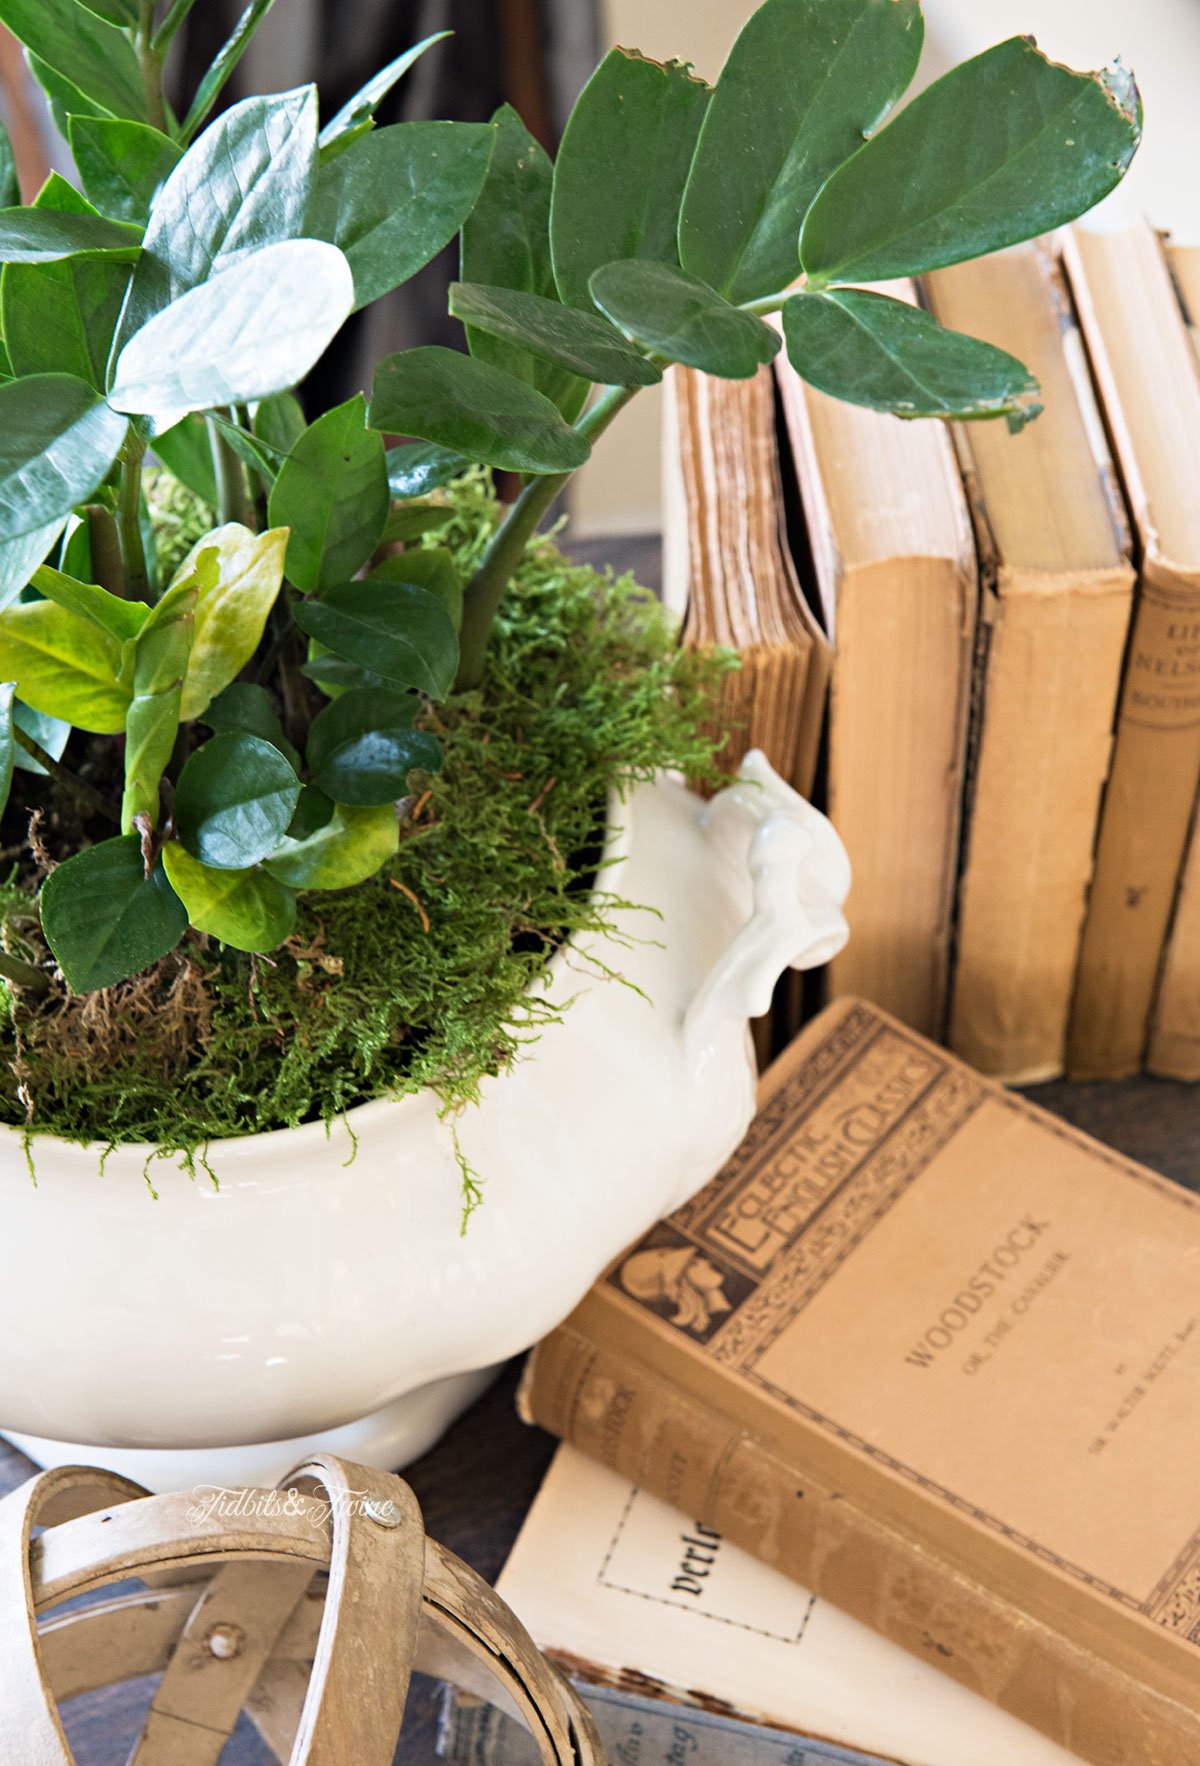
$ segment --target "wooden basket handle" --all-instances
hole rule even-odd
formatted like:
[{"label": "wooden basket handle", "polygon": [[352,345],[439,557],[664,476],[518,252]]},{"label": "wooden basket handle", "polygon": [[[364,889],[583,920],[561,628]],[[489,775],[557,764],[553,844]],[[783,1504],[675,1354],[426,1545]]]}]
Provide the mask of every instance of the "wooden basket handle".
[{"label": "wooden basket handle", "polygon": [[[287,1481],[288,1508],[198,1523],[185,1496],[151,1498],[127,1480],[74,1467],[46,1473],[0,1502],[0,1669],[6,1693],[0,1716],[0,1766],[74,1766],[54,1699],[158,1669],[163,1677],[129,1766],[214,1766],[244,1706],[279,1757],[299,1766],[390,1766],[414,1664],[493,1698],[496,1692],[531,1728],[546,1766],[603,1766],[603,1755],[590,1715],[492,1590],[461,1562],[425,1536],[416,1500],[400,1479],[322,1455],[302,1465]],[[153,1574],[158,1586],[49,1619],[40,1651],[34,1610],[129,1574]],[[217,1571],[203,1587],[161,1587],[164,1565],[211,1567]],[[327,1565],[330,1580],[316,1636],[312,1575]],[[31,1532],[39,1520],[66,1522],[34,1542]]]}]

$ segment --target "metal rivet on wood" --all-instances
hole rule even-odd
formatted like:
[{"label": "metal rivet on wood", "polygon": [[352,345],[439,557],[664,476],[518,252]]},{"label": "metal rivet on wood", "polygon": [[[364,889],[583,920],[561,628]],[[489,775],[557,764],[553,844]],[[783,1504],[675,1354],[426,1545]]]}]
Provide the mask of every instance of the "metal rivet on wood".
[{"label": "metal rivet on wood", "polygon": [[[113,1473],[70,1467],[44,1472],[0,1502],[0,1766],[75,1766],[58,1714],[58,1701],[138,1676],[162,1675],[128,1766],[215,1766],[243,1708],[276,1758],[290,1766],[391,1766],[412,1671],[442,1675],[523,1718],[548,1766],[605,1766],[594,1724],[567,1681],[542,1657],[514,1615],[473,1571],[425,1535],[416,1499],[400,1478],[320,1455],[297,1469],[277,1491],[216,1493],[205,1503],[188,1494],[154,1496]],[[138,1577],[146,1586],[62,1614],[54,1609],[81,1593]]]}]

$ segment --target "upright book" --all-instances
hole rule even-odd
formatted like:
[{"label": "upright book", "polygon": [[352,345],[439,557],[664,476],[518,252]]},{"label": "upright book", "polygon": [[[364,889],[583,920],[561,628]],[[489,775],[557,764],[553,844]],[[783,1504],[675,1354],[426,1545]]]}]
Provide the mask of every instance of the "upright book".
[{"label": "upright book", "polygon": [[927,302],[942,323],[1007,350],[1026,364],[1041,384],[1042,414],[1016,434],[997,423],[962,424],[955,433],[976,527],[982,584],[980,635],[949,1031],[952,1048],[985,1073],[1019,1083],[1057,1077],[1064,1069],[1068,1020],[1133,590],[1129,533],[1065,285],[1051,257],[1028,245],[938,272],[926,281]]},{"label": "upright book", "polygon": [[[730,1766],[736,1761],[822,1766],[829,1756],[880,1766],[1071,1766],[1073,1756],[683,1513],[565,1444],[555,1457],[496,1586],[540,1647],[572,1677],[592,1708],[613,1761],[623,1760],[619,1747],[641,1740],[638,1765]],[[506,1720],[465,1703],[454,1711],[455,1758],[476,1766],[535,1766]]]},{"label": "upright book", "polygon": [[708,1188],[619,1259],[561,1328],[536,1349],[523,1387],[522,1411],[1024,1720],[1095,1766],[1177,1766],[1200,1759],[1200,1211],[1199,1199],[1078,1134],[871,1007],[850,1000],[828,1008],[763,1078],[760,1110],[742,1146]]},{"label": "upright book", "polygon": [[1068,1067],[1073,1078],[1120,1078],[1140,1069],[1146,1052],[1149,1021],[1200,776],[1200,675],[1197,670],[1197,630],[1200,625],[1200,374],[1161,241],[1147,226],[1106,234],[1073,233],[1066,250],[1066,264],[1133,517],[1139,552],[1140,581],[1121,695],[1112,767],[1105,794],[1071,1022]]},{"label": "upright book", "polygon": [[[1179,882],[1171,927],[1168,936],[1152,1015],[1146,1065],[1156,1075],[1194,1082],[1200,1079],[1200,823],[1194,807],[1191,834]],[[1183,305],[1194,350],[1200,352],[1200,247],[1169,247],[1168,260]],[[1182,652],[1200,680],[1200,619],[1196,619]],[[1200,481],[1200,466],[1193,462],[1182,467]]]},{"label": "upright book", "polygon": [[852,938],[830,967],[832,991],[862,993],[926,1034],[939,1037],[944,1029],[977,589],[970,521],[949,435],[940,423],[913,423],[838,401],[805,386],[781,351],[775,365],[792,466],[799,488],[815,587],[833,648],[828,730],[827,807],[851,857],[854,881],[847,906]]},{"label": "upright book", "polygon": [[821,733],[829,668],[828,645],[803,595],[786,540],[783,489],[776,434],[773,381],[769,367],[750,380],[726,381],[676,366],[667,375],[667,417],[664,435],[664,600],[682,617],[684,642],[737,649],[742,666],[725,677],[715,725],[724,738],[720,761],[733,774],[747,748],[761,747],[779,773],[806,796],[811,791]]}]

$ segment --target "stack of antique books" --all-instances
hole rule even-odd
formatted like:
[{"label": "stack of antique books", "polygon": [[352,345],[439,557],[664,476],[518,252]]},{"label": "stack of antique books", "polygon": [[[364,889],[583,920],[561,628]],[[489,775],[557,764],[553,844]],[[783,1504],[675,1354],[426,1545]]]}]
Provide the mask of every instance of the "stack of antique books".
[{"label": "stack of antique books", "polygon": [[[1200,1199],[1086,1138],[872,1006],[848,999],[825,1009],[762,1078],[758,1114],[743,1144],[708,1187],[619,1256],[572,1315],[535,1350],[520,1394],[523,1415],[566,1438],[499,1585],[535,1637],[586,1688],[615,1763],[808,1766],[848,1758],[921,1766],[1181,1766],[1200,1759],[1200,1292]],[[461,1702],[448,1711],[443,1748],[464,1765],[521,1766],[537,1757],[516,1728]]]},{"label": "stack of antique books", "polygon": [[1137,1070],[1200,1079],[1200,835],[1193,836],[1200,756],[1200,374],[1189,325],[1189,300],[1200,312],[1200,250],[1169,247],[1146,228],[1070,238],[1062,256],[1035,245],[939,272],[906,292],[952,328],[982,337],[1024,360],[1042,384],[1043,415],[1014,435],[999,424],[910,423],[836,402],[803,386],[783,355],[754,382],[719,383],[676,369],[668,437],[665,587],[690,639],[736,644],[745,664],[727,683],[728,763],[755,743],[802,789],[813,776],[823,711],[827,736],[815,788],[847,844],[855,870],[849,947],[831,968],[830,991],[864,994],[990,1074],[1014,1081],[1125,1076]]}]

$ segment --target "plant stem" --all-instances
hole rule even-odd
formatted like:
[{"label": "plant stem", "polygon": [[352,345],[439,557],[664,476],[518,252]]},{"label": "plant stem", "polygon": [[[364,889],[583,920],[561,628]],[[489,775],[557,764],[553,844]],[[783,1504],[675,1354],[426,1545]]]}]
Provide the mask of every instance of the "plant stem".
[{"label": "plant stem", "polygon": [[16,724],[11,731],[16,744],[41,765],[49,775],[90,808],[114,821],[120,820],[117,806],[103,794],[61,762],[55,759],[38,743]]},{"label": "plant stem", "polygon": [[124,575],[129,597],[149,603],[151,599],[149,577],[140,524],[142,463],[146,450],[146,444],[131,425],[121,455],[122,462],[117,517],[124,568]]},{"label": "plant stem", "polygon": [[[460,636],[460,665],[456,686],[466,689],[480,684],[490,631],[503,597],[527,544],[540,521],[573,474],[566,472],[532,477],[507,512],[490,541],[480,565],[465,590],[463,618]],[[575,427],[589,442],[601,434],[639,389],[608,386]]]},{"label": "plant stem", "polygon": [[802,291],[802,285],[798,285],[741,304],[741,310],[756,316],[767,316],[777,311],[795,294]]},{"label": "plant stem", "polygon": [[43,970],[0,949],[0,975],[14,984],[27,987],[33,992],[44,993],[49,989],[49,978]]},{"label": "plant stem", "polygon": [[86,512],[89,543],[94,580],[114,595],[124,598],[126,590],[119,533],[116,522],[110,510],[100,505],[90,504]]},{"label": "plant stem", "polygon": [[174,0],[161,24],[151,39],[151,45],[156,54],[163,57],[179,27],[190,11],[195,0]]},{"label": "plant stem", "polygon": [[248,526],[252,525],[248,492],[242,463],[213,421],[206,418],[218,491],[218,519],[220,524],[235,522]]},{"label": "plant stem", "polygon": [[135,45],[143,80],[149,121],[157,130],[166,132],[166,115],[162,81],[162,61],[153,36],[153,19],[155,0],[140,0],[139,20],[135,35]]}]

